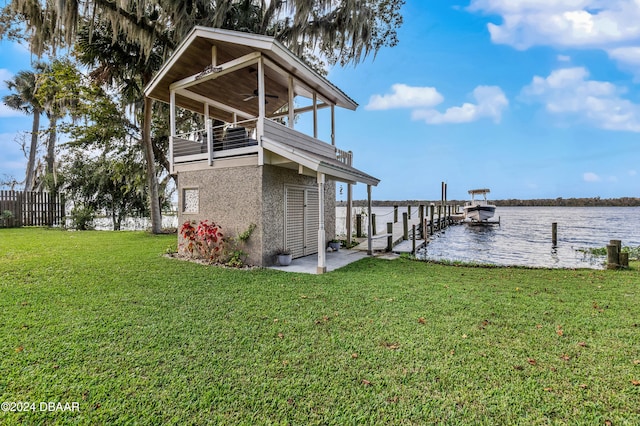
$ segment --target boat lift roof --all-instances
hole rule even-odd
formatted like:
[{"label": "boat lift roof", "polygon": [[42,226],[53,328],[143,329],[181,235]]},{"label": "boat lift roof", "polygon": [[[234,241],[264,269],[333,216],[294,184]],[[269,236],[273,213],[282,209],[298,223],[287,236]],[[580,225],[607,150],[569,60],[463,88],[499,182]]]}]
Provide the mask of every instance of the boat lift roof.
[{"label": "boat lift roof", "polygon": [[468,191],[468,193],[472,195],[477,194],[486,194],[490,192],[490,189],[485,188],[483,189],[473,189]]}]

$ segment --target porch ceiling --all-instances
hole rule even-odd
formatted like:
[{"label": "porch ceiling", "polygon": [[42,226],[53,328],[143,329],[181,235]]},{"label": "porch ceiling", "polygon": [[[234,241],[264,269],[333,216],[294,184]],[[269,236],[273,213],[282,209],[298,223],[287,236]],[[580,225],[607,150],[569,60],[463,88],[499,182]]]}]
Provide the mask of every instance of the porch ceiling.
[{"label": "porch ceiling", "polygon": [[[265,61],[265,71],[266,115],[270,116],[288,103],[288,75],[294,76],[294,92],[298,95],[311,98],[315,90],[319,98],[336,105],[355,110],[357,104],[340,90],[301,61],[274,39],[270,37],[232,31],[201,27],[195,27],[145,89],[145,95],[166,103],[170,103],[170,85],[175,82],[200,73],[212,64],[212,47],[216,48],[216,64],[220,65],[254,52],[260,52]],[[258,64],[254,63],[229,73],[200,81],[187,89],[191,92],[212,100],[252,117],[258,116],[258,97],[253,95],[258,87]],[[202,114],[204,109],[202,99],[192,99],[187,92],[176,96],[176,105]],[[224,120],[230,113],[221,108],[209,113],[215,117],[217,112]]]}]

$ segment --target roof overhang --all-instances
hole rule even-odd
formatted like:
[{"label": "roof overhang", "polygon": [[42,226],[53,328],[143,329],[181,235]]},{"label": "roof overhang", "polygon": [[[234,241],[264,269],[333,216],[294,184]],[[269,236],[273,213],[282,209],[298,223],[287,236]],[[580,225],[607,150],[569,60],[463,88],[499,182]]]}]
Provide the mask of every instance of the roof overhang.
[{"label": "roof overhang", "polygon": [[317,173],[321,173],[335,180],[351,184],[362,183],[368,185],[377,186],[380,180],[340,161],[286,144],[277,142],[264,138],[262,138],[262,148],[287,160],[311,171]]}]

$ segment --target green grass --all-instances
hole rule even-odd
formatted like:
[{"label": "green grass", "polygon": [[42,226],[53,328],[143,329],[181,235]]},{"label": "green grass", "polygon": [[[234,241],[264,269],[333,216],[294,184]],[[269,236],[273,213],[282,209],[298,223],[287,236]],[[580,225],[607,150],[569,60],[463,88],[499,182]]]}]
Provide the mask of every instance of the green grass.
[{"label": "green grass", "polygon": [[2,229],[0,241],[0,401],[79,402],[79,412],[0,412],[0,424],[390,424],[605,424],[640,424],[640,353],[640,304],[638,263],[628,271],[550,270],[448,266],[405,260],[365,259],[335,272],[317,276],[262,270],[232,270],[194,264],[162,257],[167,246],[175,243],[175,236],[151,236],[143,233],[81,232],[35,229]]}]

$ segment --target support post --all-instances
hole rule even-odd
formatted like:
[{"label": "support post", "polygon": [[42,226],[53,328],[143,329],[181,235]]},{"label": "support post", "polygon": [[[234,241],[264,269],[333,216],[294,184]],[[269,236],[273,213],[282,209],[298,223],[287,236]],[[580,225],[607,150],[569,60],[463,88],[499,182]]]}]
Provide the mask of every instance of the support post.
[{"label": "support post", "polygon": [[557,222],[553,222],[552,225],[552,245],[553,247],[557,247]]},{"label": "support post", "polygon": [[317,103],[317,94],[314,90],[312,99],[313,101],[313,130],[314,138],[317,139],[318,137],[318,124]]},{"label": "support post", "polygon": [[394,223],[397,223],[398,221],[398,205],[395,205],[393,206],[394,210]]},{"label": "support post", "polygon": [[429,207],[430,211],[430,229],[429,234],[432,235],[433,235],[434,231],[434,213],[435,207],[434,205],[430,205]]},{"label": "support post", "polygon": [[412,226],[412,254],[415,254],[416,250],[416,226],[414,223]]},{"label": "support post", "polygon": [[391,222],[387,222],[387,235],[388,233],[387,240],[387,246],[386,251],[388,252],[392,251],[393,239],[393,223]]},{"label": "support post", "polygon": [[369,256],[373,254],[372,243],[372,233],[371,235],[372,228],[371,224],[372,214],[372,204],[371,189],[371,185],[367,185],[368,208],[368,218],[369,222],[368,231],[368,248],[367,252]]},{"label": "support post", "polygon": [[292,76],[289,76],[288,81],[288,124],[287,122],[289,128],[293,129],[294,127],[295,116],[294,109],[294,99],[295,95],[294,90],[294,81]]},{"label": "support post", "polygon": [[362,214],[357,214],[356,217],[356,236],[357,238],[361,238],[362,236]]},{"label": "support post", "polygon": [[169,133],[170,131],[169,148],[170,174],[174,174],[174,139],[176,131],[176,109],[175,90],[170,90],[170,126]]},{"label": "support post", "polygon": [[318,241],[318,258],[317,273],[322,274],[326,272],[326,250],[325,219],[325,198],[324,194],[325,178],[325,173],[318,173],[317,177],[319,204],[319,218]]},{"label": "support post", "polygon": [[[212,120],[207,118],[206,122],[207,142],[207,148],[208,162],[209,166],[213,166],[213,152],[214,154],[213,145],[213,131]],[[207,107],[207,111],[208,113],[208,109]]]},{"label": "support post", "polygon": [[607,245],[607,269],[617,269],[619,266],[619,255],[618,248],[617,244],[613,243]]},{"label": "support post", "polygon": [[347,188],[347,195],[346,218],[346,227],[347,237],[346,239],[348,247],[351,245],[352,237],[352,185],[348,183]]},{"label": "support post", "polygon": [[[262,146],[262,138],[264,134],[264,120],[266,116],[265,100],[266,102],[265,93],[265,85],[264,60],[262,56],[260,56],[257,63],[258,67],[258,114],[259,112],[257,127],[258,153],[258,165],[261,166],[264,164],[264,152]],[[236,122],[237,118],[234,112],[234,125]]]},{"label": "support post", "polygon": [[372,235],[376,235],[377,234],[376,225],[376,215],[374,214],[372,214],[372,221],[371,219],[372,227]]},{"label": "support post", "polygon": [[403,240],[408,240],[408,216],[406,212],[404,212],[403,215]]}]

